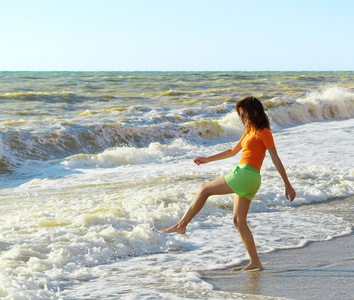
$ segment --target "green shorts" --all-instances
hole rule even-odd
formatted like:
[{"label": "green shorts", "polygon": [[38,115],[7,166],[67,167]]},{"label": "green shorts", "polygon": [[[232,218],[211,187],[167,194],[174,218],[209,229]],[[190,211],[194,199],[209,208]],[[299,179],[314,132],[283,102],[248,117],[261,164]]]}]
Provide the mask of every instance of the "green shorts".
[{"label": "green shorts", "polygon": [[241,197],[244,197],[250,200],[255,196],[261,184],[261,177],[260,172],[256,169],[248,165],[244,164],[239,164],[234,171],[224,177],[227,184],[235,193]]}]

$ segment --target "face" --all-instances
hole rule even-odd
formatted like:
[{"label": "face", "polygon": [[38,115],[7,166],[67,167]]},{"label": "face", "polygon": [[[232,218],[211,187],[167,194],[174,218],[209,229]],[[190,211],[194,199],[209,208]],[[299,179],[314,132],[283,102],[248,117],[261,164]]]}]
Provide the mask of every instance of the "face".
[{"label": "face", "polygon": [[242,109],[244,108],[239,108],[239,113],[240,119],[244,126],[247,127],[248,127],[248,121],[249,121],[248,117],[248,113],[244,110]]}]

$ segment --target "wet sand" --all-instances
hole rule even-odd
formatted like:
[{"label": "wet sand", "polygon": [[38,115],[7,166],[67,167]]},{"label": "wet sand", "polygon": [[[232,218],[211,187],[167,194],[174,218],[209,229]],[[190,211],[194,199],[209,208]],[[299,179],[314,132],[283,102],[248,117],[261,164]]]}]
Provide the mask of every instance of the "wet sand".
[{"label": "wet sand", "polygon": [[290,298],[291,299],[354,299],[354,234],[347,236],[335,238],[331,241],[319,242],[313,242],[308,244],[302,248],[286,250],[281,250],[259,255],[265,269],[262,271],[250,271],[246,272],[237,270],[238,267],[246,266],[247,262],[236,267],[227,269],[203,272],[202,274],[205,281],[213,285],[216,290],[220,290],[245,294]]}]

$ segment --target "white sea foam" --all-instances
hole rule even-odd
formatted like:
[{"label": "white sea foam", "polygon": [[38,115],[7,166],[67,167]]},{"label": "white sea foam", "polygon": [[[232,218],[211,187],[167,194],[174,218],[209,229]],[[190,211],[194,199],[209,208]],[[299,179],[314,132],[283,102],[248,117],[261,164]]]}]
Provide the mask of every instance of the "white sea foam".
[{"label": "white sea foam", "polygon": [[69,157],[64,160],[63,164],[69,167],[81,167],[85,166],[108,167],[123,165],[145,164],[157,162],[167,162],[168,160],[172,160],[177,156],[183,156],[190,155],[199,148],[196,146],[188,145],[183,139],[178,139],[173,141],[170,145],[166,145],[156,142],[150,144],[147,148],[127,147],[117,147],[108,149],[101,153],[97,154],[79,154]]},{"label": "white sea foam", "polygon": [[[46,84],[38,93],[3,96],[2,100],[11,102],[1,117],[0,166],[6,175],[3,179],[0,200],[0,297],[11,299],[75,299],[107,297],[118,294],[124,298],[149,299],[197,298],[201,299],[242,298],[247,296],[216,291],[201,279],[198,271],[233,266],[247,259],[247,254],[232,221],[233,195],[211,197],[203,209],[190,224],[186,235],[161,235],[158,230],[172,225],[180,219],[202,183],[212,180],[233,170],[241,156],[198,166],[193,163],[194,156],[208,156],[232,147],[244,131],[230,99],[238,98],[240,90],[233,90],[229,81],[220,89],[213,76],[212,81],[193,81],[187,92],[159,81],[152,80],[149,89],[137,92],[127,88],[125,92],[109,91],[118,82],[129,77],[109,76],[103,80],[114,80],[103,87],[105,94],[95,92],[96,77],[83,80],[84,88],[78,87],[82,75],[73,75],[76,91],[59,97],[69,97],[63,103],[54,101],[55,96]],[[348,86],[317,89],[305,95],[291,97],[284,88],[263,100],[271,120],[276,147],[291,181],[297,192],[297,198],[292,204],[285,199],[283,183],[268,155],[261,170],[262,185],[251,205],[248,219],[259,250],[265,252],[283,248],[300,247],[310,241],[325,240],[351,232],[352,224],[337,208],[342,206],[342,198],[354,196],[353,130],[353,94]],[[133,80],[145,80],[141,74],[136,74]],[[201,82],[207,86],[207,90],[200,92]],[[252,92],[260,87],[247,84]],[[335,205],[332,210],[326,209],[329,202]],[[36,114],[33,107],[48,115]],[[151,97],[145,104],[140,97]],[[274,87],[270,83],[268,92]]]},{"label": "white sea foam", "polygon": [[[153,145],[149,148],[137,149],[133,157],[150,150],[154,165],[144,158],[139,165],[113,163],[109,159],[98,168],[80,168],[82,164],[70,165],[71,173],[61,177],[54,177],[54,172],[61,172],[58,166],[49,168],[47,172],[48,178],[33,179],[17,187],[3,190],[1,203],[6,206],[6,214],[1,217],[1,266],[3,282],[2,296],[38,298],[80,297],[82,290],[94,296],[97,289],[96,278],[116,280],[115,293],[133,293],[135,289],[142,298],[141,279],[159,295],[163,294],[164,287],[170,286],[169,291],[194,296],[197,290],[202,291],[207,299],[215,293],[196,273],[199,269],[224,267],[234,265],[247,258],[241,241],[232,224],[232,195],[211,197],[198,217],[190,224],[187,236],[170,236],[160,235],[157,230],[174,224],[183,214],[201,183],[227,173],[235,166],[235,160],[231,159],[197,167],[185,154],[193,151],[196,156],[200,151],[208,155],[232,145],[228,143],[198,149],[180,140],[169,146]],[[275,168],[271,166],[268,158],[262,171],[262,186],[251,206],[249,219],[259,250],[265,252],[280,248],[299,247],[310,241],[326,239],[351,232],[351,223],[330,214],[274,211],[275,208],[297,206],[339,197],[354,195],[352,164],[349,153],[343,153],[343,158],[348,157],[346,168],[335,168],[336,163],[319,166],[309,160],[311,153],[317,147],[316,143],[309,144],[304,156],[302,146],[292,148],[292,153],[287,153],[287,141],[300,141],[325,128],[319,123],[277,132],[274,138],[279,145],[278,150],[299,197],[292,205],[283,196],[283,185]],[[332,127],[333,135],[352,129],[352,120],[327,123],[327,129]],[[336,149],[332,141],[327,140],[321,135],[316,135],[317,141],[330,152]],[[77,286],[64,290],[66,280],[82,282]],[[108,281],[99,282],[101,288],[106,288]],[[122,283],[130,277],[128,286]],[[326,155],[322,154],[322,160],[326,161]],[[103,168],[108,161],[109,168]],[[154,284],[159,281],[159,287]]]}]

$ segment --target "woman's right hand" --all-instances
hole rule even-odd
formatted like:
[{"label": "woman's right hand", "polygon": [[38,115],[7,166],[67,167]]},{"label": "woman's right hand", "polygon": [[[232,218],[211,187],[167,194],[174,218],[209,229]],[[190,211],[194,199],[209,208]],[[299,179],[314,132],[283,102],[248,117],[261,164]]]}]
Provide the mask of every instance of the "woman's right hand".
[{"label": "woman's right hand", "polygon": [[198,157],[194,159],[194,163],[196,163],[198,165],[208,163],[208,161],[206,157]]}]

